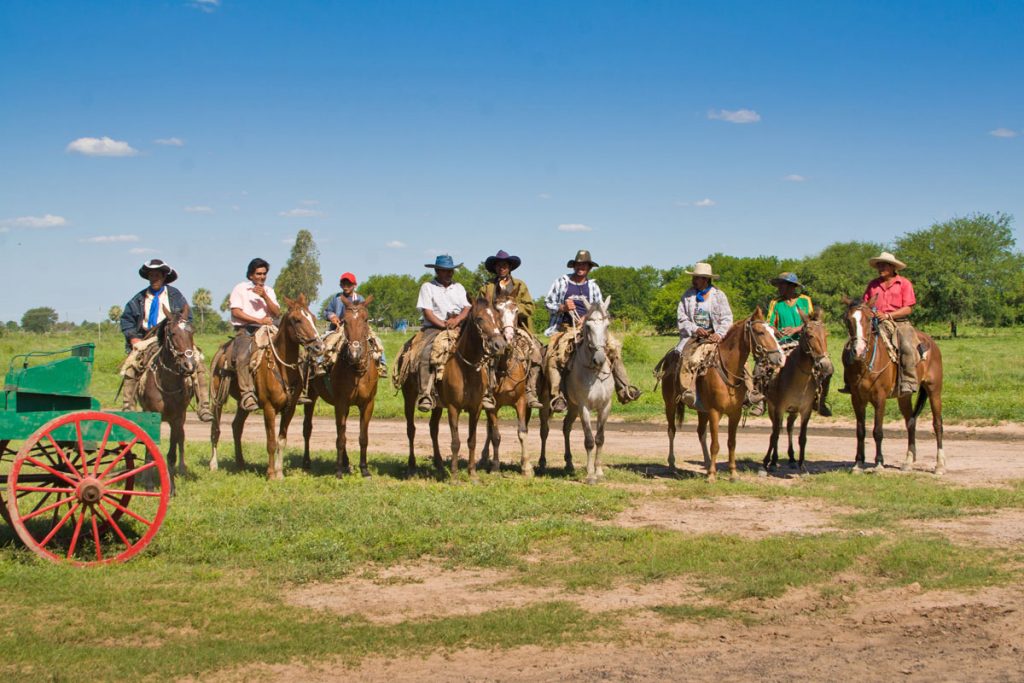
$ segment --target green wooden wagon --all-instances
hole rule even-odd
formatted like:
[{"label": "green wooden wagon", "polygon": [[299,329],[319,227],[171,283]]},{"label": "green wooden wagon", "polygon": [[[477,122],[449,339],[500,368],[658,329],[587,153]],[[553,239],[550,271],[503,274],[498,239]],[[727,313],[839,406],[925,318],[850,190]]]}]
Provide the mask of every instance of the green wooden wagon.
[{"label": "green wooden wagon", "polygon": [[0,512],[28,548],[47,560],[85,565],[124,561],[145,548],[159,529],[167,510],[170,488],[169,472],[158,446],[160,438],[160,417],[159,413],[103,411],[89,392],[94,356],[94,344],[83,344],[59,351],[24,353],[13,358],[6,374],[0,408]]}]

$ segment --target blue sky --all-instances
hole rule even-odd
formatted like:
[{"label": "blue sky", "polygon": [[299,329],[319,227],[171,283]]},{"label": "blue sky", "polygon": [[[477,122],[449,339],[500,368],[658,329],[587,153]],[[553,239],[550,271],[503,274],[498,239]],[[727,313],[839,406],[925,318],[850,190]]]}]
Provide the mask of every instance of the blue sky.
[{"label": "blue sky", "polygon": [[341,271],[423,273],[422,264],[444,251],[472,265],[501,248],[524,257],[521,273],[536,296],[543,293],[577,248],[589,248],[600,263],[665,267],[692,262],[711,252],[803,256],[841,239],[889,240],[901,233],[971,212],[1011,212],[1024,221],[1024,41],[1024,3],[502,2],[258,2],[254,0],[59,2],[9,1],[0,4],[0,241],[4,283],[0,319],[18,319],[27,307],[49,305],[76,321],[95,318],[142,287],[137,265],[151,256],[167,259],[181,272],[180,289],[210,288],[218,303],[257,254],[280,268],[297,229],[310,229],[321,249],[326,292]]}]

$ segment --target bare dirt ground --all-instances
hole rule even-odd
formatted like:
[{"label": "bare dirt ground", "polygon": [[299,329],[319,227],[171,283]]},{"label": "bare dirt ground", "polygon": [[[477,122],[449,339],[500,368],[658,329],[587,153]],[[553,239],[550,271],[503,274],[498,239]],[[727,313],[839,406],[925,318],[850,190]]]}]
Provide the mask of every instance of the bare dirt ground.
[{"label": "bare dirt ground", "polygon": [[[485,681],[694,680],[741,681],[842,680],[1017,681],[1024,678],[1024,587],[1014,586],[971,591],[924,591],[917,585],[883,591],[859,590],[842,579],[825,595],[818,588],[794,589],[777,599],[752,599],[728,605],[745,619],[676,620],[655,609],[660,606],[713,604],[692,581],[681,579],[576,592],[517,583],[513,573],[482,569],[447,569],[427,559],[416,564],[369,570],[338,583],[305,585],[286,594],[289,604],[361,616],[381,625],[462,615],[555,600],[571,601],[585,611],[623,618],[630,634],[626,639],[605,637],[556,647],[530,646],[504,650],[468,649],[365,659],[355,666],[343,661],[298,661],[282,665],[259,664],[217,672],[203,680],[320,681]],[[655,495],[664,485],[667,440],[662,424],[610,423],[605,448],[629,469],[654,476],[639,483],[611,483],[640,493],[631,507],[604,523],[628,527],[651,526],[689,533],[730,533],[755,538],[782,533],[817,534],[835,530],[834,517],[851,511],[812,500],[786,499],[767,501],[742,495],[686,500]],[[946,430],[947,480],[960,486],[1001,485],[1024,478],[1024,427],[1011,425],[996,427],[952,427]],[[954,519],[914,522],[915,528],[944,535],[959,543],[1018,549],[1024,545],[1024,511],[1002,510],[995,513]],[[853,424],[830,422],[811,429],[808,447],[811,474],[850,467],[854,451]],[[381,419],[371,425],[371,453],[406,454],[405,424]],[[686,423],[676,440],[682,474],[702,472],[693,421]],[[751,420],[739,434],[738,453],[762,455],[767,441],[766,422]],[[898,476],[906,437],[895,425],[886,433],[887,475]],[[311,448],[325,452],[334,449],[333,420],[316,420]],[[919,435],[918,472],[934,466],[934,442],[928,429]],[[505,423],[502,456],[504,463],[518,463],[518,444],[512,424]],[[417,421],[416,449],[421,459],[430,452],[426,421]],[[206,440],[208,427],[190,420],[188,439]],[[561,433],[555,432],[550,466],[561,467]],[[785,463],[770,481],[783,486],[795,481]],[[262,441],[262,426],[253,419],[245,440]],[[578,431],[573,440],[577,467],[586,459]],[[301,427],[295,424],[289,451],[301,451]],[[535,426],[527,440],[535,462],[540,447]],[[442,424],[442,455],[448,456],[447,427]]]}]

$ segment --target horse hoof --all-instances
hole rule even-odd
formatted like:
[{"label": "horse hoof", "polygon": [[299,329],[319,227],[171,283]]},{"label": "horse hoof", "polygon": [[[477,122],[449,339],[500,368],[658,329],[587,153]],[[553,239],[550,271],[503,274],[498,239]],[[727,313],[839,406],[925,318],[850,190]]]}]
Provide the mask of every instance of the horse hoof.
[{"label": "horse hoof", "polygon": [[564,470],[565,474],[570,476],[575,474],[575,469],[573,465],[569,464],[565,466]]},{"label": "horse hoof", "polygon": [[944,475],[946,471],[945,468],[937,467],[936,467],[934,471],[934,474],[938,476]]},{"label": "horse hoof", "polygon": [[218,469],[218,464],[216,460],[211,460],[209,466],[210,471],[217,471]]},{"label": "horse hoof", "polygon": [[904,472],[908,472],[912,470],[912,466],[911,463],[909,463],[905,462],[901,467],[901,471]]},{"label": "horse hoof", "polygon": [[739,478],[740,479],[738,474],[732,473],[734,474],[730,474],[729,480],[731,483],[735,483],[739,482]]},{"label": "horse hoof", "polygon": [[361,474],[363,478],[370,478],[371,474],[368,468],[361,468]]},{"label": "horse hoof", "polygon": [[525,466],[522,471],[524,478],[534,478],[534,469],[529,466]]},{"label": "horse hoof", "polygon": [[598,482],[598,477],[593,475],[592,476],[588,476],[586,479],[586,483],[589,485],[596,485]]},{"label": "horse hoof", "polygon": [[717,477],[717,476],[713,474],[709,474],[706,479],[706,480],[708,484],[712,484],[716,483]]},{"label": "horse hoof", "polygon": [[759,469],[758,472],[758,477],[762,478],[766,478],[768,475],[768,471],[765,469]]}]

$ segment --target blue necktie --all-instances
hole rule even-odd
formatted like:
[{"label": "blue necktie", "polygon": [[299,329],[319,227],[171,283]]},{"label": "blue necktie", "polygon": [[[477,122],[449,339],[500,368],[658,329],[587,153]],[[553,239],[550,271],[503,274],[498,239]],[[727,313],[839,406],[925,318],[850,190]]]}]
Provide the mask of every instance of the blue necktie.
[{"label": "blue necktie", "polygon": [[697,290],[696,301],[701,303],[705,301],[705,296],[713,287],[709,285],[708,287],[703,290]]},{"label": "blue necktie", "polygon": [[149,290],[153,297],[152,304],[148,314],[148,328],[153,328],[158,324],[158,320],[160,309],[160,297],[166,287],[162,287],[158,290]]}]

